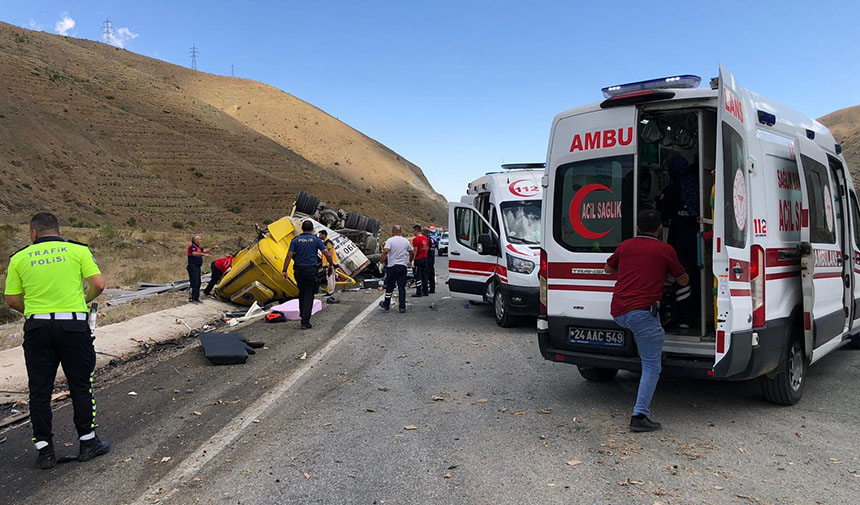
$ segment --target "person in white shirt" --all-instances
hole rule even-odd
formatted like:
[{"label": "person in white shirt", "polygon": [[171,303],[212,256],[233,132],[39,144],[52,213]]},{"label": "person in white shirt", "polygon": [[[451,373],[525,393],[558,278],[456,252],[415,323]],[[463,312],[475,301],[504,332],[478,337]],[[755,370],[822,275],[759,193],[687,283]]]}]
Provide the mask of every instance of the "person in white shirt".
[{"label": "person in white shirt", "polygon": [[380,261],[386,268],[385,291],[385,299],[379,303],[380,307],[387,311],[390,309],[392,295],[396,284],[398,289],[399,313],[406,313],[406,293],[407,265],[414,255],[413,248],[407,239],[402,236],[401,227],[395,224],[392,228],[392,237],[385,242]]}]

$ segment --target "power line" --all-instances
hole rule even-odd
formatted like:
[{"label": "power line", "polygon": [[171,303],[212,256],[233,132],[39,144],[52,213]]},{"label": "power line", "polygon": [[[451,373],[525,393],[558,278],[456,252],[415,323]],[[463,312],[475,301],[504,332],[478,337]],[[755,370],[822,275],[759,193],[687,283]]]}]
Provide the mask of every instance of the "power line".
[{"label": "power line", "polygon": [[109,18],[104,21],[102,26],[103,28],[103,39],[105,43],[110,44],[113,39],[112,26],[111,22]]},{"label": "power line", "polygon": [[199,49],[195,46],[197,45],[193,44],[191,50],[190,55],[191,53],[191,69],[193,70],[197,70],[197,58],[199,54]]}]

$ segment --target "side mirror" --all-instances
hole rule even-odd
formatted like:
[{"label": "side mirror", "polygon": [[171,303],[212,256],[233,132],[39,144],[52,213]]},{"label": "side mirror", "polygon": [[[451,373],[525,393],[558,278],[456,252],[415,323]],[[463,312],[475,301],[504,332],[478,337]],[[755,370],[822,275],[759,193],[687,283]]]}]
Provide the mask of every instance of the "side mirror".
[{"label": "side mirror", "polygon": [[477,250],[479,254],[484,255],[497,256],[499,252],[499,248],[498,243],[495,238],[492,234],[481,234],[478,238]]}]

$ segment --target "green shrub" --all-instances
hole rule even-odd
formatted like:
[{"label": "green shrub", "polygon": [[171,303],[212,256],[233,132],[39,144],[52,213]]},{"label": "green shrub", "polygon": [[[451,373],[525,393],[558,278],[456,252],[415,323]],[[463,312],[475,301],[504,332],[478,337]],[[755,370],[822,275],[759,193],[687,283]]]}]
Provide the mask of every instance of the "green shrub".
[{"label": "green shrub", "polygon": [[182,229],[184,228],[184,224],[182,222],[178,221],[173,221],[172,226],[174,228],[178,229]]}]

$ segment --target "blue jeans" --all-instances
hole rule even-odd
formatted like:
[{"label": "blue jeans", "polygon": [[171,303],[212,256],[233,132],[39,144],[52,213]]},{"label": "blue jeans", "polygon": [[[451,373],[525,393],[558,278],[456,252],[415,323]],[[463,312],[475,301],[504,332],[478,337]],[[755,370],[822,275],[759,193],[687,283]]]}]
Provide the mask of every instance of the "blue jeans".
[{"label": "blue jeans", "polygon": [[650,412],[649,406],[657,385],[661,369],[662,348],[665,332],[660,323],[659,317],[651,314],[649,310],[634,310],[613,318],[619,325],[632,331],[639,351],[642,370],[636,403],[634,408],[633,415],[641,414],[649,416]]}]

